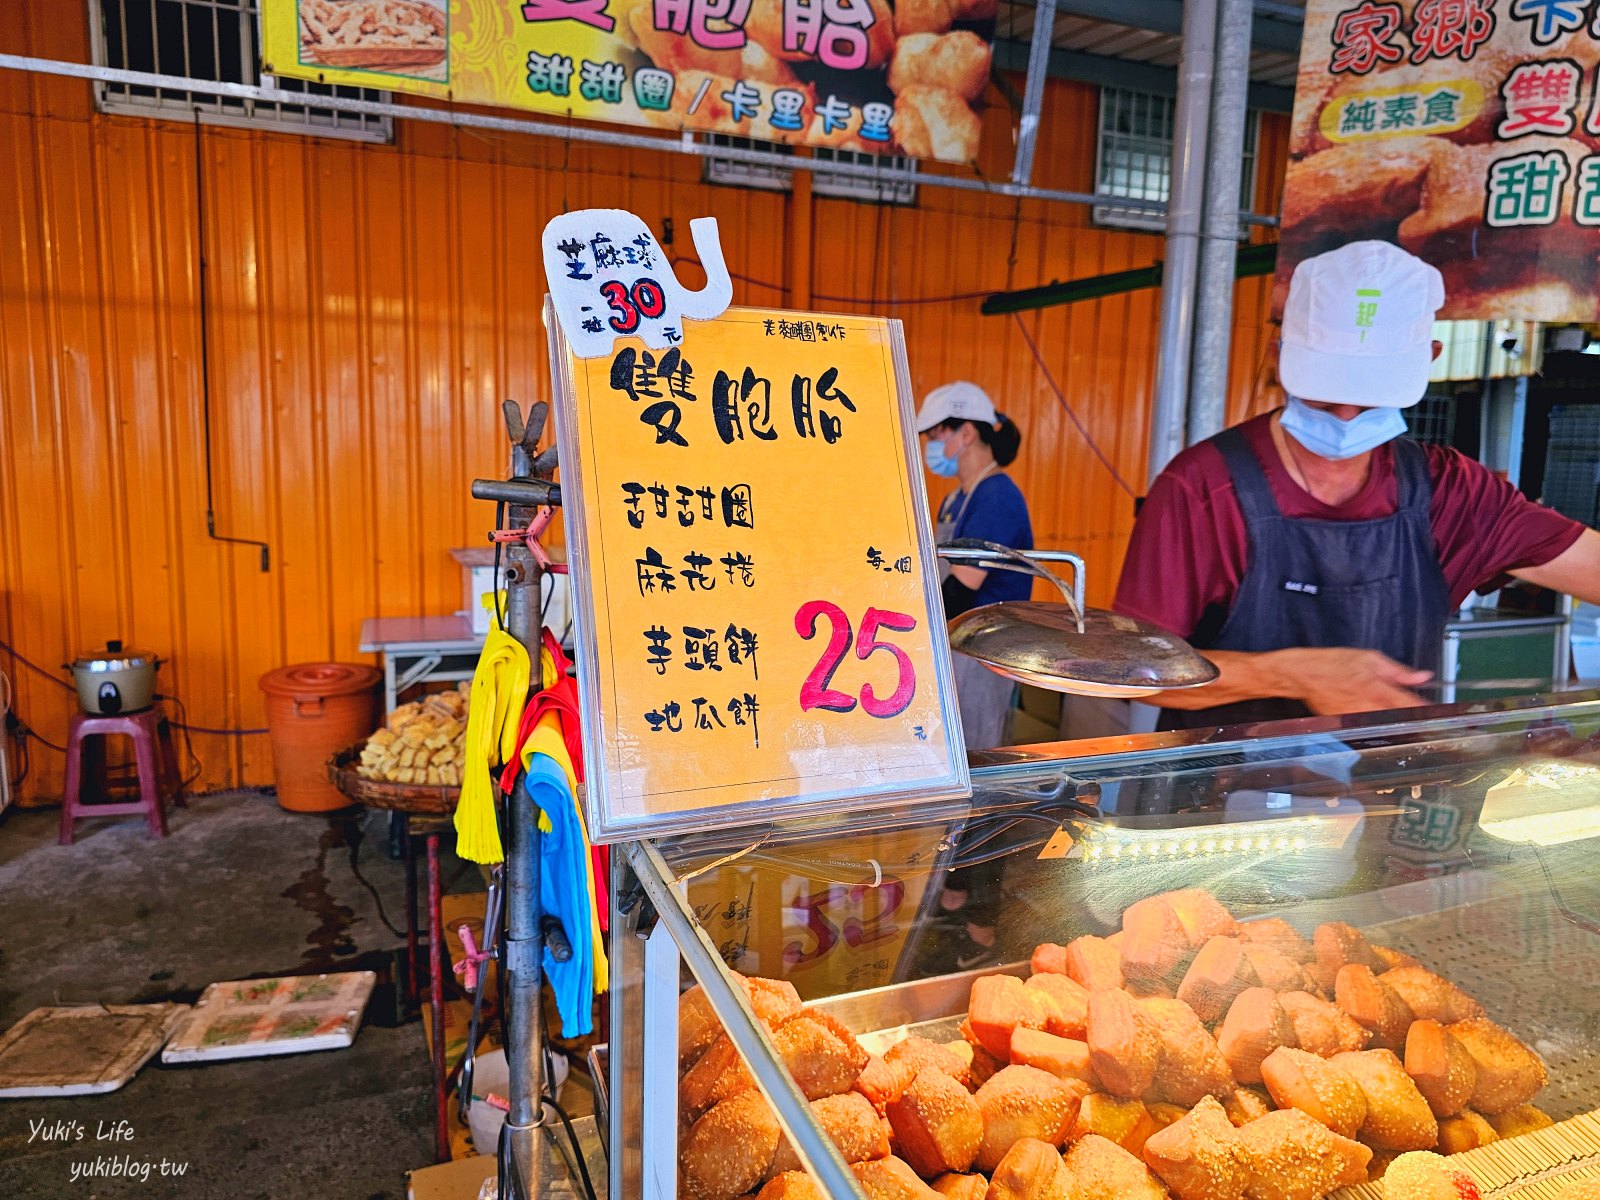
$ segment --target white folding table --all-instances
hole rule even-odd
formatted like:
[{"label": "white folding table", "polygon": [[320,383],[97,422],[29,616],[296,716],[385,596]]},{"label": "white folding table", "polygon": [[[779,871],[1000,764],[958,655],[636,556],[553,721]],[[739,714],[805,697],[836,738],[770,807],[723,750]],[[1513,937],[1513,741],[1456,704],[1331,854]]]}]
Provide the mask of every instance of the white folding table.
[{"label": "white folding table", "polygon": [[364,653],[379,653],[383,661],[385,714],[394,710],[401,695],[413,686],[430,681],[457,681],[472,679],[485,639],[485,635],[473,633],[467,620],[459,615],[446,616],[369,618],[362,623],[360,650]]}]

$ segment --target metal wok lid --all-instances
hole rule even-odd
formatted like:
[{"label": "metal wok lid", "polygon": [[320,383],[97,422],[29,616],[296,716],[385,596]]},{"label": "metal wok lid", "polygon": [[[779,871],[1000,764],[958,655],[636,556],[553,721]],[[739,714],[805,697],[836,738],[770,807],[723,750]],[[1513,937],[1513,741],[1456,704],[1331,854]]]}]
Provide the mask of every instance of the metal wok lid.
[{"label": "metal wok lid", "polygon": [[[1044,578],[1061,590],[1066,604],[1013,600],[972,609],[949,622],[951,648],[980,662],[1002,676],[1050,690],[1097,697],[1132,698],[1169,690],[1203,686],[1219,677],[1218,669],[1181,639],[1137,619],[1084,606],[1084,564],[1078,556],[1060,552],[1021,552],[977,539],[962,539],[939,546],[940,557],[989,569],[1011,570]],[[1072,588],[1040,563],[1044,560],[1071,562],[1076,574]]]},{"label": "metal wok lid", "polygon": [[1115,613],[1094,609],[1085,611],[1081,625],[1067,605],[1027,601],[997,603],[968,611],[949,623],[951,648],[977,660],[1003,676],[1038,687],[1083,695],[1122,698],[1144,696],[1161,691],[1202,686],[1215,680],[1220,672],[1185,642],[1149,624]]}]

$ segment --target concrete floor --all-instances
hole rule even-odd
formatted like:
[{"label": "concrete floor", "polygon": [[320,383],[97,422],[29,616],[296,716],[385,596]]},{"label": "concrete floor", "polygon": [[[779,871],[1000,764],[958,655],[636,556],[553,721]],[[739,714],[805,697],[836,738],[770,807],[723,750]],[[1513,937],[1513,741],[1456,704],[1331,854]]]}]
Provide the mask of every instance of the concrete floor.
[{"label": "concrete floor", "polygon": [[[0,1101],[0,1198],[139,1197],[184,1200],[397,1200],[405,1195],[404,1172],[432,1162],[429,1073],[420,1021],[400,1022],[390,976],[402,939],[384,927],[375,902],[350,868],[353,847],[391,922],[404,930],[404,868],[387,857],[384,814],[330,817],[285,813],[269,795],[237,791],[194,798],[172,817],[170,838],[152,841],[141,822],[125,819],[89,822],[71,847],[56,846],[57,810],[12,811],[0,818],[0,1030],[40,1005],[194,999],[210,982],[259,976],[366,968],[380,971],[380,984],[354,1045],[347,1050],[199,1066],[147,1065],[125,1089],[104,1096]],[[183,1180],[72,1179],[72,1166],[102,1154],[189,1164]],[[90,1130],[81,1144],[29,1141],[30,1121],[76,1119]],[[92,1141],[98,1123],[130,1122],[134,1140],[114,1147]],[[445,873],[462,890],[477,890],[477,879],[447,854]]]}]

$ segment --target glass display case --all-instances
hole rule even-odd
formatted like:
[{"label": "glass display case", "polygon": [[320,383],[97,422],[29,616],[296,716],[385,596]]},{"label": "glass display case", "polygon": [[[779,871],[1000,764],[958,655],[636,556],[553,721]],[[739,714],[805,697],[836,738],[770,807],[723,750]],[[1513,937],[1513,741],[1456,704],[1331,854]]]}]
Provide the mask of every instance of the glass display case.
[{"label": "glass display case", "polygon": [[[1600,1108],[1600,692],[1195,733],[1150,735],[1022,748],[975,758],[971,802],[629,845],[616,890],[610,1079],[612,1195],[726,1200],[757,1192],[785,1166],[810,1173],[816,1193],[772,1187],[771,1195],[932,1195],[916,1179],[1016,1170],[993,1096],[1001,1069],[1024,1093],[1055,1115],[1017,1128],[1072,1154],[1090,1130],[1130,1152],[1111,1166],[1147,1163],[1180,1200],[1201,1192],[1170,1164],[1172,1144],[1197,1139],[1214,1104],[1238,1134],[1276,1108],[1305,1110],[1295,1091],[1323,1068],[1279,1048],[1338,1064],[1365,1094],[1364,1117],[1320,1118],[1342,1165],[1306,1195],[1375,1178],[1401,1149],[1456,1150]],[[1391,1083],[1414,1109],[1413,1084],[1428,1092],[1412,1133],[1396,1137],[1378,1112]],[[972,1094],[983,1126],[973,1135],[967,1100],[916,1094],[933,1061]],[[1431,1054],[1454,1067],[1465,1049],[1478,1083],[1427,1078]],[[983,1196],[982,1181],[943,1180],[941,1194]],[[879,1157],[885,1147],[916,1166],[910,1177]],[[1269,1125],[1292,1143],[1305,1131],[1282,1117]],[[1055,1194],[1038,1182],[1002,1194]],[[939,1127],[952,1105],[970,1119]]]}]

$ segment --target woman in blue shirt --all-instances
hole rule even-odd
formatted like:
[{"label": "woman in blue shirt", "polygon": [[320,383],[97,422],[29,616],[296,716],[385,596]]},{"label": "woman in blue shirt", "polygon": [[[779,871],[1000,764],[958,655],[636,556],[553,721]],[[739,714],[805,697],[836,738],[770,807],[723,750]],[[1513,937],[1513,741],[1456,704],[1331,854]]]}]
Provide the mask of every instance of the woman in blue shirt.
[{"label": "woman in blue shirt", "polygon": [[[936,533],[938,542],[959,538],[978,538],[1023,551],[1034,548],[1027,504],[1015,483],[1002,470],[1016,459],[1022,434],[1013,422],[996,411],[988,395],[975,384],[958,380],[928,392],[917,416],[917,428],[924,441],[924,455],[928,468],[938,476],[957,479],[960,486],[939,505]],[[954,661],[956,688],[968,749],[984,749],[1003,744],[1015,686],[975,661],[959,656]],[[1031,593],[1031,578],[1020,573],[944,563],[942,567],[944,607],[948,619],[975,607],[1006,600],[1027,600]]]},{"label": "woman in blue shirt", "polygon": [[[923,439],[925,464],[937,476],[956,479],[960,486],[939,504],[936,532],[938,542],[974,537],[1024,551],[1034,547],[1027,505],[1017,486],[1002,470],[1016,459],[1021,439],[1020,429],[996,409],[987,394],[973,383],[958,381],[936,388],[925,397],[915,424]],[[997,963],[996,947],[1001,895],[1001,861],[997,859],[958,869],[947,877],[939,898],[939,922],[948,934],[930,940],[940,970],[965,970]],[[990,749],[1005,743],[1015,692],[1014,684],[973,659],[955,655],[952,670],[967,749]],[[975,607],[1006,600],[1026,600],[1031,595],[1031,576],[941,562],[943,602],[948,619]]]}]

